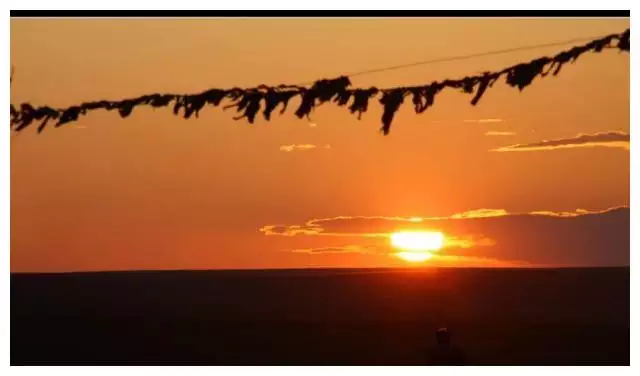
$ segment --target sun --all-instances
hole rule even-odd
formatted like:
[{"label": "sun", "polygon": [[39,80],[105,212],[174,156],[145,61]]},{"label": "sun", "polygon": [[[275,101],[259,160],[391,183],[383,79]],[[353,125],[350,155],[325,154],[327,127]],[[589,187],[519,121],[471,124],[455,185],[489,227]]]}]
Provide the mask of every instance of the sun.
[{"label": "sun", "polygon": [[395,253],[396,256],[401,258],[406,261],[413,262],[422,262],[433,258],[433,252],[442,248],[444,244],[444,236],[442,232],[419,231],[405,231],[393,233],[390,236],[391,245],[403,251]]},{"label": "sun", "polygon": [[391,244],[397,248],[410,251],[432,251],[441,249],[444,243],[444,235],[440,232],[414,231],[406,231],[402,232],[398,232],[391,234]]}]

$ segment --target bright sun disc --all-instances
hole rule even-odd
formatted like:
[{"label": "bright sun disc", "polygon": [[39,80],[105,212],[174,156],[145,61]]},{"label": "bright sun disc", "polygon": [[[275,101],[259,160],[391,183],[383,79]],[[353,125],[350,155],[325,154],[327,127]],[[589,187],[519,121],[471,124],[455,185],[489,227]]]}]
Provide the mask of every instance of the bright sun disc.
[{"label": "bright sun disc", "polygon": [[398,232],[391,234],[391,244],[397,248],[410,251],[429,251],[438,250],[443,247],[444,239],[444,235],[440,232],[407,231],[405,232]]}]

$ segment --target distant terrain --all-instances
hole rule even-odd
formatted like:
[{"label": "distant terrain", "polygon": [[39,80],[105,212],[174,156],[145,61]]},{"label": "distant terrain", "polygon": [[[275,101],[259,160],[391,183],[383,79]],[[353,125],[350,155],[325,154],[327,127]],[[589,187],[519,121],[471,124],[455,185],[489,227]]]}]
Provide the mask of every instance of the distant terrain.
[{"label": "distant terrain", "polygon": [[11,275],[11,365],[65,365],[76,364],[117,365],[208,365],[414,365],[424,363],[424,354],[434,342],[433,331],[439,326],[448,326],[453,334],[453,341],[466,352],[473,365],[629,365],[630,268],[538,269],[452,269],[375,269],[121,272]]}]

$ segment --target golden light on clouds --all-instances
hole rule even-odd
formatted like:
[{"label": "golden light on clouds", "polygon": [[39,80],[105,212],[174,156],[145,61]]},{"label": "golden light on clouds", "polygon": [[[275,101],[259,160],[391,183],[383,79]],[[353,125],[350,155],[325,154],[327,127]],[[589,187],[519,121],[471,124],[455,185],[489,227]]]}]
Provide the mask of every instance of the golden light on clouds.
[{"label": "golden light on clouds", "polygon": [[562,149],[577,148],[606,147],[623,149],[629,151],[630,149],[630,133],[621,131],[610,131],[606,132],[599,132],[591,134],[579,134],[575,136],[562,138],[541,140],[529,143],[509,145],[497,148],[492,150],[498,152],[509,152],[540,151]]},{"label": "golden light on clouds", "polygon": [[498,123],[503,122],[503,119],[497,118],[487,118],[485,119],[468,119],[463,121],[466,123],[476,123],[480,124],[491,123]]},{"label": "golden light on clouds", "polygon": [[284,145],[280,146],[279,150],[284,152],[301,151],[315,149],[317,145],[311,144],[291,144],[289,145]]},{"label": "golden light on clouds", "polygon": [[511,131],[487,131],[486,133],[485,131],[485,136],[511,136],[516,135],[516,133]]},{"label": "golden light on clouds", "polygon": [[481,218],[505,216],[509,213],[503,209],[476,209],[460,213],[454,214],[449,218],[456,219]]}]

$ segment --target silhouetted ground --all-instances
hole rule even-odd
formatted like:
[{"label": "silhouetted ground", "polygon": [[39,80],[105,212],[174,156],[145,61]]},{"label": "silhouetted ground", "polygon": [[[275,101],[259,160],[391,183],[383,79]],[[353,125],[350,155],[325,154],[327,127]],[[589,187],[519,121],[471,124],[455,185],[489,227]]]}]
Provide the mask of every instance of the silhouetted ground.
[{"label": "silhouetted ground", "polygon": [[473,364],[560,365],[629,365],[629,268],[598,268],[591,269],[424,269],[220,271],[130,272],[51,274],[11,274],[11,365],[58,364],[139,364],[302,365],[420,365],[428,348],[434,344],[433,330],[438,326],[447,326],[453,331],[453,342],[465,351]]}]

